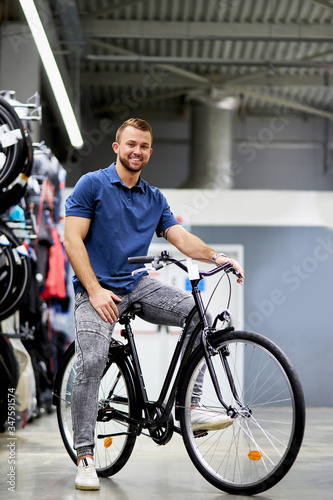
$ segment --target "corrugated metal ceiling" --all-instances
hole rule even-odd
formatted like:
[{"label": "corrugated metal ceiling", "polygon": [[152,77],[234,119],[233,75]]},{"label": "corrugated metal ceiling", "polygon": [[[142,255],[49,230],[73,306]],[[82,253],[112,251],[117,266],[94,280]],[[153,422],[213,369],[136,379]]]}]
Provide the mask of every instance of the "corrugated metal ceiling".
[{"label": "corrugated metal ceiling", "polygon": [[333,60],[333,1],[323,0],[78,0],[53,0],[48,3],[56,26],[57,42],[52,44],[59,58],[65,53],[69,73],[73,75],[73,61],[79,53],[81,61],[76,66],[76,79],[80,81],[82,104],[88,104],[98,118],[106,114],[120,115],[125,106],[159,113],[161,118],[171,113],[184,113],[185,103],[194,97],[218,100],[228,95],[237,97],[238,112],[251,114],[270,113],[278,107],[333,119],[333,87],[332,82]]}]

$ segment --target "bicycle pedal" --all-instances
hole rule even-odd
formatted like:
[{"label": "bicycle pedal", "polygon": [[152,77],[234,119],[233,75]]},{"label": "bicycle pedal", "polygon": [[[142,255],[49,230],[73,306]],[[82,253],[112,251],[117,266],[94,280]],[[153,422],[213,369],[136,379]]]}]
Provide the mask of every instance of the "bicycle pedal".
[{"label": "bicycle pedal", "polygon": [[199,431],[194,431],[193,434],[195,438],[197,438],[204,437],[208,435],[208,431],[202,430],[197,430]]}]

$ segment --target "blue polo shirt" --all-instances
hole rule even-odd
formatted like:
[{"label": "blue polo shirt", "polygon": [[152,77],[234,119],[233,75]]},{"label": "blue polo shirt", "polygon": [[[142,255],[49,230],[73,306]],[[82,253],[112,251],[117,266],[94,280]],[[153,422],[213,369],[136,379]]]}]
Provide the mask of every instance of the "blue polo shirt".
[{"label": "blue polo shirt", "polygon": [[[114,163],[107,168],[88,173],[80,178],[66,202],[66,216],[73,216],[91,219],[91,224],[84,242],[87,249],[93,270],[102,286],[120,294],[126,294],[133,290],[136,284],[147,272],[144,271],[133,276],[130,274],[134,269],[142,266],[128,264],[126,259],[130,256],[146,255],[155,231],[158,237],[162,231],[178,223],[171,211],[166,199],[158,188],[149,186],[147,182],[140,178],[138,184],[129,189],[119,178]],[[85,290],[78,279],[74,274],[73,281],[75,293]]]}]

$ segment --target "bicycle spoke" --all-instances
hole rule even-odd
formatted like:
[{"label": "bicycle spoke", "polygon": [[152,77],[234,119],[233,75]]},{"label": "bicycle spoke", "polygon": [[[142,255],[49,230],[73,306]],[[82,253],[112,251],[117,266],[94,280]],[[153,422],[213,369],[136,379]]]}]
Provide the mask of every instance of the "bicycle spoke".
[{"label": "bicycle spoke", "polygon": [[[193,360],[193,369],[189,370],[183,402],[185,407],[181,424],[184,431],[184,441],[191,458],[198,469],[212,484],[227,492],[249,494],[266,489],[280,480],[295,458],[300,445],[304,427],[304,401],[301,393],[297,394],[292,387],[294,373],[285,371],[278,358],[285,362],[284,355],[279,350],[275,351],[270,342],[255,334],[247,333],[247,340],[243,340],[231,332],[229,341],[222,335],[219,347],[221,352],[228,352],[227,360],[241,407],[235,400],[224,365],[218,356],[212,356],[212,360],[217,378],[224,400],[229,407],[234,409],[234,417],[232,425],[223,429],[209,430],[206,437],[198,437],[191,430],[191,414],[187,409],[191,407],[191,399],[199,372],[205,360],[198,350],[198,361]],[[207,410],[226,414],[225,410],[218,401],[210,376],[206,375],[202,391],[201,402]],[[296,445],[294,437],[298,432],[300,437]],[[299,411],[299,430],[296,421],[298,416],[295,410]],[[263,344],[256,343],[258,338]],[[223,350],[226,345],[228,351]]]},{"label": "bicycle spoke", "polygon": [[[130,379],[124,367],[120,367],[117,363],[112,363],[105,372],[100,383],[98,400],[100,413],[95,426],[95,439],[94,458],[96,469],[99,475],[110,476],[122,468],[129,458],[135,443],[136,435],[130,432],[129,424],[109,417],[107,410],[111,411],[111,407],[120,411],[125,415],[130,415],[131,408],[135,409],[133,388],[130,384]],[[72,459],[76,462],[76,455],[73,445],[71,406],[71,399],[72,387],[76,373],[75,354],[73,347],[72,352],[62,369],[61,378],[61,386],[58,396],[59,397],[57,411],[59,425],[64,444]],[[98,435],[106,437],[98,439]]]}]

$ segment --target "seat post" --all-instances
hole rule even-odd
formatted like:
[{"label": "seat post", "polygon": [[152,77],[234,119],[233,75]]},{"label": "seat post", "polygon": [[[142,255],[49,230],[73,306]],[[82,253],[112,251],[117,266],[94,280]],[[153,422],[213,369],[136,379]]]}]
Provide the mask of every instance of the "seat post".
[{"label": "seat post", "polygon": [[140,363],[136,346],[134,336],[131,325],[131,321],[135,318],[135,315],[141,311],[142,308],[140,303],[134,303],[119,316],[118,322],[126,327],[119,332],[128,342],[129,351],[133,366],[135,374],[136,374],[138,383],[139,383],[140,393],[142,396],[144,406],[148,403],[148,397],[145,385]]}]

